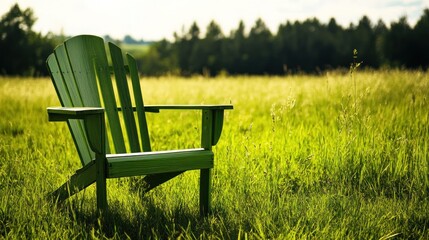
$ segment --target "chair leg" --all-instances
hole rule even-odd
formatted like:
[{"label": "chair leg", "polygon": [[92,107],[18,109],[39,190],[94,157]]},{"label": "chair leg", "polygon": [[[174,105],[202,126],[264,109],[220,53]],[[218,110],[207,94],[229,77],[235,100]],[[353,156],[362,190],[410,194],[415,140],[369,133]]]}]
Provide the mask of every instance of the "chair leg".
[{"label": "chair leg", "polygon": [[211,169],[201,169],[200,174],[200,215],[203,217],[207,217],[211,210]]},{"label": "chair leg", "polygon": [[105,178],[103,179],[97,179],[96,184],[96,191],[97,205],[97,209],[100,214],[104,216],[105,215],[107,214],[107,197],[106,184],[106,180]]},{"label": "chair leg", "polygon": [[108,210],[107,199],[106,178],[106,169],[105,158],[102,156],[96,156],[97,171],[96,186],[96,187],[97,209],[99,214],[105,219]]}]

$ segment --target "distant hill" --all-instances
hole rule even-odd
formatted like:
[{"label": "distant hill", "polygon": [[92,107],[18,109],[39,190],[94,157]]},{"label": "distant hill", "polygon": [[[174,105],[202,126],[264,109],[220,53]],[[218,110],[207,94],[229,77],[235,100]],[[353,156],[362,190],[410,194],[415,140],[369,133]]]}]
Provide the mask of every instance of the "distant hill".
[{"label": "distant hill", "polygon": [[142,39],[138,40],[134,39],[132,36],[128,35],[125,36],[122,40],[114,39],[109,35],[105,35],[104,37],[105,41],[109,41],[113,42],[120,43],[128,45],[150,45],[154,42],[152,41],[146,41]]}]

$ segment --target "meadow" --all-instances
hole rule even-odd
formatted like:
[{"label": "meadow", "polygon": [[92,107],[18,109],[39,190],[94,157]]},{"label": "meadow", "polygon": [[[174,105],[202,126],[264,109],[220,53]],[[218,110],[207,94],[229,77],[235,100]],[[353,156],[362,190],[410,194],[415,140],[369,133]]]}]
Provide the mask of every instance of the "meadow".
[{"label": "meadow", "polygon": [[[0,78],[0,238],[13,239],[96,239],[101,238],[128,239],[317,239],[429,239],[429,233],[429,72],[417,71],[383,70],[379,71],[359,71],[352,73],[329,72],[320,76],[300,75],[277,77],[221,77],[206,79],[201,77],[183,78],[176,77],[142,78],[143,92],[146,104],[187,104],[232,103],[235,109],[226,113],[223,135],[215,148],[212,197],[213,214],[207,218],[200,218],[198,212],[198,171],[188,172],[143,196],[136,188],[139,179],[108,180],[108,197],[110,213],[108,226],[102,226],[96,216],[94,186],[58,205],[46,198],[46,194],[55,189],[81,166],[66,124],[47,122],[46,107],[59,105],[54,89],[49,79]],[[158,150],[199,147],[200,116],[198,112],[166,112],[147,114],[153,149]]]},{"label": "meadow", "polygon": [[122,42],[121,47],[124,51],[129,53],[136,57],[136,58],[140,58],[146,53],[149,51],[150,45],[146,44],[127,44],[123,43]]}]

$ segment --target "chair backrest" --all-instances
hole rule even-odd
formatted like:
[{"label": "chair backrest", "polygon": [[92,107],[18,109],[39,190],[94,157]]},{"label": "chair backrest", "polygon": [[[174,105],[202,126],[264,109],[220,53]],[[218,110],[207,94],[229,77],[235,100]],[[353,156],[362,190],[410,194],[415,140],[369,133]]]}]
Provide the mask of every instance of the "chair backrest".
[{"label": "chair backrest", "polygon": [[[139,76],[135,59],[129,54],[124,55],[119,47],[112,43],[105,44],[104,40],[98,36],[82,35],[69,39],[57,47],[47,60],[48,68],[58,96],[63,107],[104,107],[107,118],[106,126],[108,139],[106,148],[107,152],[122,153],[131,152],[150,151],[150,144],[142,94],[140,86]],[[87,140],[81,120],[70,120],[68,124],[81,160],[83,165],[88,164],[94,157]]]}]

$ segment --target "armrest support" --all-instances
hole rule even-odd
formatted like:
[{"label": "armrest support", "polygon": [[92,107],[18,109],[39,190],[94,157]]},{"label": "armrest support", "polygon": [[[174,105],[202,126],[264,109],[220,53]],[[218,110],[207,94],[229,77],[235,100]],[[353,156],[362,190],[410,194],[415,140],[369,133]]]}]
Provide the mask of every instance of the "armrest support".
[{"label": "armrest support", "polygon": [[79,119],[83,120],[86,135],[87,135],[89,144],[92,150],[97,154],[105,155],[106,153],[105,147],[106,141],[105,134],[105,130],[104,109],[96,107],[47,107],[48,117],[48,121],[66,121],[72,119]]}]

